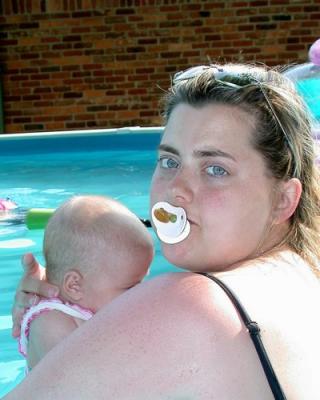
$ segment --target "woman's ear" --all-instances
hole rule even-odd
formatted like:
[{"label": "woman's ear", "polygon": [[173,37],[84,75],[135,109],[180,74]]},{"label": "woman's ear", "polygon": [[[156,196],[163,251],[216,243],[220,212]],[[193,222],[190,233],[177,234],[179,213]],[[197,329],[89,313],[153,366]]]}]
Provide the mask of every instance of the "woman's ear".
[{"label": "woman's ear", "polygon": [[65,294],[69,297],[71,301],[75,302],[79,302],[83,297],[83,277],[81,273],[77,270],[70,270],[65,273],[63,281],[63,290]]},{"label": "woman's ear", "polygon": [[302,185],[299,179],[296,178],[292,178],[287,181],[280,183],[277,189],[277,195],[274,210],[274,217],[273,221],[275,224],[279,224],[283,222],[288,221],[295,211],[298,205],[301,195],[302,189]]}]

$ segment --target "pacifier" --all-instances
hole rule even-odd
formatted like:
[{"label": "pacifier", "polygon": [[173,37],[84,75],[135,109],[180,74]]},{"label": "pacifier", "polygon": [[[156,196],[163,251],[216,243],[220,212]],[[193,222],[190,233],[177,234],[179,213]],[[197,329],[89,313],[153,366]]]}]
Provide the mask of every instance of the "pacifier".
[{"label": "pacifier", "polygon": [[178,243],[185,239],[189,235],[190,231],[190,224],[187,218],[186,213],[184,209],[180,207],[176,207],[166,202],[158,202],[152,207],[151,214],[152,220],[154,224],[156,232],[160,240],[165,243],[172,244]]}]

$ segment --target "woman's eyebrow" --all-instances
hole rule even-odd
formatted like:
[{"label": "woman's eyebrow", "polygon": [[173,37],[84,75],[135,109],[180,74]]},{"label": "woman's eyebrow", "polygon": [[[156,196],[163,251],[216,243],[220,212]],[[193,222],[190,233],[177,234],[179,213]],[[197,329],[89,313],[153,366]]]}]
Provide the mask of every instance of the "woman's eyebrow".
[{"label": "woman's eyebrow", "polygon": [[178,150],[173,147],[169,145],[164,144],[160,144],[158,148],[158,151],[163,151],[171,153],[176,155],[179,156],[179,154],[180,154]]},{"label": "woman's eyebrow", "polygon": [[230,154],[218,149],[207,149],[203,150],[195,150],[193,153],[196,158],[211,157],[224,157],[236,161],[236,159]]},{"label": "woman's eyebrow", "polygon": [[[217,149],[205,149],[203,150],[195,150],[194,149],[193,154],[195,158],[214,157],[223,157],[236,161],[236,159],[230,154],[221,150]],[[178,156],[180,155],[179,151],[175,148],[169,145],[164,144],[160,144],[158,148],[159,151],[162,151],[170,153]]]}]

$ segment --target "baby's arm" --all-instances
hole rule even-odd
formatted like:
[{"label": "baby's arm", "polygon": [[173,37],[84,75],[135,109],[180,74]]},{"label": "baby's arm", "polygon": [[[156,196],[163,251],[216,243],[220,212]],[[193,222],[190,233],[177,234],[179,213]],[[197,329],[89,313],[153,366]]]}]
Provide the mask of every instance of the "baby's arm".
[{"label": "baby's arm", "polygon": [[44,312],[32,321],[30,329],[27,360],[29,368],[33,368],[45,355],[48,352],[58,343],[72,332],[78,327],[74,318],[59,311],[51,310],[52,311]]}]

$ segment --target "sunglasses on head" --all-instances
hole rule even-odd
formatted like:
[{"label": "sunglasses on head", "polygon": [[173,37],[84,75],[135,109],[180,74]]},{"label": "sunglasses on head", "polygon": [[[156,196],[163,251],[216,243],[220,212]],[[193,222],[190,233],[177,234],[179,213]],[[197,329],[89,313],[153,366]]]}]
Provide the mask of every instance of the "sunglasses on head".
[{"label": "sunglasses on head", "polygon": [[[201,75],[205,72],[212,70],[212,75],[215,79],[215,81],[220,82],[228,86],[238,88],[248,86],[247,84],[243,85],[239,85],[234,83],[223,80],[227,76],[239,79],[244,78],[249,79],[247,78],[255,79],[245,71],[241,71],[241,67],[233,67],[231,66],[226,69],[216,65],[211,64],[209,65],[205,65],[192,67],[180,72],[175,73],[173,80],[173,85],[183,81],[192,79]],[[252,81],[251,83],[248,85],[252,85]]]},{"label": "sunglasses on head", "polygon": [[[215,81],[226,86],[241,90],[250,87],[258,87],[263,95],[267,104],[283,134],[288,147],[293,157],[294,154],[293,147],[289,139],[289,136],[283,126],[272,104],[262,83],[254,76],[239,66],[229,66],[227,69],[217,65],[211,64],[209,65],[196,66],[176,73],[173,78],[173,84],[175,85],[188,80],[198,77],[202,74],[210,71]],[[242,85],[227,81],[227,78],[239,81],[243,80],[244,84]]]}]

